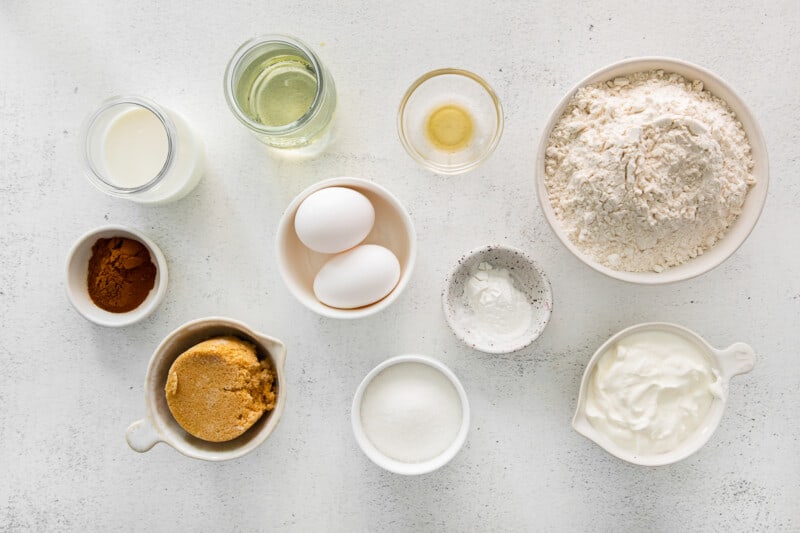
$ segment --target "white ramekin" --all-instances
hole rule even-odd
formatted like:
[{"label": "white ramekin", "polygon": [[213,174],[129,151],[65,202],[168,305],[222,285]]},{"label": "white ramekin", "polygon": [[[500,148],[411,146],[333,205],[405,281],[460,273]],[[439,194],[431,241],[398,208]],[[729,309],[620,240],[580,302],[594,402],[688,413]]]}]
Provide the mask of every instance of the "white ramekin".
[{"label": "white ramekin", "polygon": [[[163,300],[166,293],[168,281],[168,271],[166,258],[157,245],[140,231],[128,227],[116,225],[108,225],[99,227],[84,234],[77,240],[68,253],[66,268],[66,290],[68,298],[72,305],[84,318],[98,325],[110,327],[123,327],[139,322],[154,312]],[[92,248],[99,238],[123,237],[139,241],[148,249],[152,261],[156,267],[156,276],[153,288],[142,303],[131,311],[120,313],[109,312],[97,306],[89,296],[87,280],[89,261],[92,255]]]},{"label": "white ramekin", "polygon": [[[351,412],[351,422],[356,442],[364,453],[372,462],[390,472],[405,475],[417,475],[433,472],[448,463],[461,449],[466,439],[470,422],[470,410],[466,393],[461,383],[452,371],[442,363],[428,356],[420,355],[399,355],[386,360],[371,370],[361,382],[356,391],[353,401]],[[376,448],[370,441],[364,431],[361,419],[361,403],[365,390],[374,378],[388,367],[404,363],[420,363],[428,365],[439,371],[453,384],[461,400],[462,414],[461,426],[455,439],[448,448],[438,456],[423,462],[415,463],[409,463],[397,460],[387,456]]]}]

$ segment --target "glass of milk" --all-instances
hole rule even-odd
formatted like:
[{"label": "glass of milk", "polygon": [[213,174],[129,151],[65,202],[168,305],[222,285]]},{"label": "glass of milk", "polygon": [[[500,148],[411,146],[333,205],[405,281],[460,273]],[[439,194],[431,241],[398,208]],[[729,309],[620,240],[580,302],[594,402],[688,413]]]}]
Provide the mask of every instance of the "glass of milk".
[{"label": "glass of milk", "polygon": [[181,116],[143,97],[125,96],[108,99],[88,117],[83,129],[83,158],[87,177],[92,184],[107,194],[145,204],[159,204],[178,200],[190,192],[199,182],[204,170],[204,154],[201,142]]}]

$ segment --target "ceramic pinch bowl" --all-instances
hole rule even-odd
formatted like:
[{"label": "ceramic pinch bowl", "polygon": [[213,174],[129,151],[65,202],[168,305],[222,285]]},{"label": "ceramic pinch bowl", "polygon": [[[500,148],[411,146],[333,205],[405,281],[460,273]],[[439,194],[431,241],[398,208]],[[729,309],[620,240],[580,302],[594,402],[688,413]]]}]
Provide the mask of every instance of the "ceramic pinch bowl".
[{"label": "ceramic pinch bowl", "polygon": [[[499,245],[488,245],[473,250],[461,257],[446,279],[442,295],[442,301],[446,321],[455,335],[468,346],[485,353],[498,354],[509,353],[526,347],[541,335],[549,321],[553,305],[553,298],[551,286],[544,272],[536,263],[531,256],[521,250],[512,247]],[[466,285],[476,267],[482,262],[486,262],[497,268],[505,268],[510,271],[516,289],[524,293],[532,307],[533,315],[528,327],[517,337],[497,338],[475,326],[475,322],[469,320],[470,310],[466,308],[464,301],[464,293]]]},{"label": "ceramic pinch bowl", "polygon": [[[301,304],[320,315],[332,318],[355,319],[372,315],[388,307],[398,298],[408,284],[415,265],[417,245],[413,221],[399,200],[385,188],[369,180],[350,177],[340,177],[320,181],[302,192],[289,204],[281,218],[276,233],[276,256],[281,277],[289,290]],[[314,280],[320,269],[334,254],[318,253],[306,247],[300,240],[294,228],[295,216],[302,202],[315,192],[330,187],[342,187],[354,190],[364,195],[374,207],[375,217],[373,228],[360,244],[376,244],[389,249],[397,257],[400,268],[399,280],[392,290],[380,300],[365,306],[349,309],[331,307],[319,301],[314,293]]]},{"label": "ceramic pinch bowl", "polygon": [[[146,452],[159,442],[168,444],[187,457],[211,461],[222,461],[240,457],[250,452],[266,440],[276,427],[284,410],[286,397],[286,380],[284,370],[286,351],[284,343],[277,339],[257,332],[240,322],[223,317],[209,317],[188,322],[170,333],[157,347],[150,361],[145,380],[146,417],[129,425],[126,434],[128,445],[137,452]],[[276,372],[275,383],[276,403],[274,409],[263,414],[257,422],[240,436],[227,442],[208,442],[190,435],[173,418],[166,400],[165,386],[170,367],[177,357],[192,346],[213,337],[230,335],[254,343],[259,358],[266,357]]]},{"label": "ceramic pinch bowl", "polygon": [[[730,379],[734,376],[749,372],[753,369],[756,357],[752,348],[745,343],[737,342],[724,349],[713,348],[701,337],[689,329],[670,323],[643,323],[625,329],[614,335],[599,347],[588,363],[583,376],[576,411],[572,421],[572,426],[576,431],[619,459],[641,466],[660,466],[675,463],[688,457],[703,447],[719,426],[726,404]],[[700,424],[696,430],[675,449],[666,453],[650,455],[637,454],[623,448],[607,436],[593,427],[586,414],[585,407],[589,384],[598,361],[613,344],[630,335],[647,331],[660,331],[680,336],[694,345],[705,355],[713,370],[722,381],[723,398],[714,398],[705,420]]]},{"label": "ceramic pinch bowl", "polygon": [[[66,290],[69,301],[78,312],[89,321],[102,326],[113,327],[123,327],[139,322],[153,313],[163,300],[167,290],[168,278],[167,260],[157,245],[140,231],[125,226],[115,225],[107,225],[91,230],[80,237],[69,251],[66,266]],[[142,303],[134,309],[127,312],[117,313],[107,311],[97,306],[89,295],[87,281],[89,261],[92,255],[92,248],[98,239],[107,239],[114,237],[122,237],[139,241],[149,250],[151,260],[156,267],[156,276],[153,288]]]}]

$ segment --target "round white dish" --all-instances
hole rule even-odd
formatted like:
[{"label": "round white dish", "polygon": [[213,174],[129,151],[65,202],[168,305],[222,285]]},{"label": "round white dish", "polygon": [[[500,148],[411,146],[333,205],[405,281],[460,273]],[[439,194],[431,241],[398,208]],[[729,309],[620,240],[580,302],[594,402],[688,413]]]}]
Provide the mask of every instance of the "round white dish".
[{"label": "round white dish", "polygon": [[[461,449],[466,439],[470,422],[470,411],[468,399],[461,383],[452,371],[442,363],[432,357],[421,355],[399,355],[386,360],[371,370],[360,383],[355,393],[351,410],[351,423],[355,439],[362,451],[372,462],[390,472],[405,475],[418,475],[433,472],[448,463]],[[415,463],[402,462],[387,456],[377,449],[370,441],[364,431],[361,419],[361,404],[364,393],[371,381],[386,368],[403,363],[420,363],[428,365],[439,371],[453,384],[461,400],[462,414],[461,426],[455,439],[449,447],[437,457],[423,462]]]},{"label": "round white dish", "polygon": [[[769,177],[768,153],[762,132],[751,110],[726,82],[713,73],[701,67],[679,59],[660,57],[642,57],[619,61],[594,72],[579,82],[567,92],[551,114],[544,128],[539,145],[536,166],[537,195],[546,219],[561,242],[578,258],[592,268],[610,277],[628,282],[642,284],[661,284],[685,280],[705,273],[722,263],[736,251],[751,233],[760,216],[766,199]],[[724,100],[737,115],[751,144],[754,164],[753,174],[757,182],[748,193],[742,212],[722,239],[702,254],[678,266],[672,267],[660,272],[630,272],[613,270],[586,255],[569,239],[555,215],[549,201],[545,181],[545,155],[549,136],[575,92],[580,88],[593,83],[633,73],[663,68],[664,72],[675,72],[690,80],[701,80],[707,90]]]},{"label": "round white dish", "polygon": [[[576,410],[572,423],[574,429],[616,457],[634,464],[645,466],[660,466],[674,463],[682,460],[698,451],[710,438],[720,423],[727,399],[728,385],[731,377],[751,371],[755,363],[755,353],[749,345],[739,342],[724,349],[715,349],[696,333],[686,328],[670,323],[642,323],[625,329],[614,335],[599,347],[588,363],[583,376]],[[596,365],[605,352],[617,341],[632,334],[646,331],[663,331],[680,336],[697,346],[723,381],[723,389],[726,393],[725,398],[714,398],[709,411],[704,422],[677,448],[667,453],[647,456],[633,453],[621,447],[607,436],[594,428],[585,413],[585,405],[589,383]]]},{"label": "round white dish", "polygon": [[[543,271],[527,253],[512,247],[500,245],[487,245],[469,252],[461,257],[446,279],[442,295],[442,300],[445,317],[453,333],[463,342],[474,349],[487,353],[498,354],[507,353],[522,349],[539,337],[548,323],[552,312],[553,300],[551,285]],[[498,268],[505,268],[509,270],[515,282],[516,288],[526,294],[533,310],[533,317],[529,326],[521,336],[511,339],[492,339],[459,320],[465,286],[475,266],[483,262],[487,262]]]},{"label": "round white dish", "polygon": [[[154,312],[165,296],[168,282],[168,271],[166,258],[157,245],[140,231],[128,227],[116,225],[108,225],[91,230],[80,237],[71,248],[67,256],[66,269],[66,290],[68,298],[75,309],[86,319],[101,326],[114,327],[128,326],[142,320]],[[92,255],[92,247],[99,238],[123,237],[137,240],[147,247],[152,261],[156,267],[156,276],[154,286],[142,303],[133,310],[122,313],[113,313],[100,308],[94,303],[89,295],[87,281],[89,261]]]},{"label": "round white dish", "polygon": [[[333,318],[360,318],[374,314],[386,308],[397,299],[409,282],[415,263],[417,246],[415,229],[410,216],[396,197],[383,187],[369,180],[349,177],[340,177],[321,181],[307,188],[290,203],[279,222],[276,239],[276,255],[280,273],[287,287],[299,302],[320,315]],[[319,190],[333,186],[350,188],[364,194],[371,202],[375,210],[375,221],[372,229],[361,244],[377,244],[391,250],[398,259],[400,266],[400,279],[392,291],[382,299],[372,304],[354,309],[341,309],[328,306],[319,301],[315,295],[313,287],[315,277],[321,268],[333,255],[314,252],[302,244],[294,230],[294,219],[298,208],[305,198]]]},{"label": "round white dish", "polygon": [[[159,442],[167,443],[185,456],[208,461],[223,461],[243,456],[264,442],[275,429],[283,413],[286,399],[286,382],[284,370],[286,354],[286,347],[282,341],[257,332],[240,322],[222,317],[210,317],[191,321],[174,330],[159,344],[150,360],[145,380],[146,417],[131,424],[126,431],[126,439],[130,447],[137,452],[146,452]],[[174,419],[167,404],[165,389],[169,369],[177,357],[193,346],[212,337],[233,335],[255,344],[259,356],[267,357],[276,371],[275,389],[276,401],[274,409],[266,413],[242,435],[228,442],[210,442],[194,437],[183,429]]]}]

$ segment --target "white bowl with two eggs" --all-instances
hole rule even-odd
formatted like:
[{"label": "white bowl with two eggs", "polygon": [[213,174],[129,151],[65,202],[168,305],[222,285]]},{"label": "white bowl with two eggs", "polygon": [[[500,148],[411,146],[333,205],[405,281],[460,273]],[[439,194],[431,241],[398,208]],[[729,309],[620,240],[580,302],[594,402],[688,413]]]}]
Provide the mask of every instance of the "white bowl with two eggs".
[{"label": "white bowl with two eggs", "polygon": [[[369,316],[384,309],[397,299],[409,282],[416,258],[416,235],[412,220],[398,199],[385,188],[369,180],[349,177],[341,177],[320,181],[302,192],[289,204],[278,225],[276,241],[276,253],[280,272],[285,284],[298,301],[311,310],[325,317],[354,319]],[[315,216],[315,209],[310,209],[298,220],[298,215],[306,200],[326,189],[340,189],[346,204],[334,206],[333,210],[355,220],[353,226],[362,226],[358,230],[338,232],[351,235],[339,235],[333,238],[325,231],[323,218]],[[372,278],[373,282],[389,290],[387,295],[377,287],[358,287],[358,272]],[[367,200],[366,216],[353,216],[352,210],[364,210],[363,197]],[[297,230],[313,236],[301,240]],[[368,217],[370,209],[374,210],[373,218]],[[344,251],[337,256],[332,250]],[[376,295],[373,302],[368,295]],[[356,246],[345,250],[339,248]],[[326,249],[326,244],[334,245]]]}]

